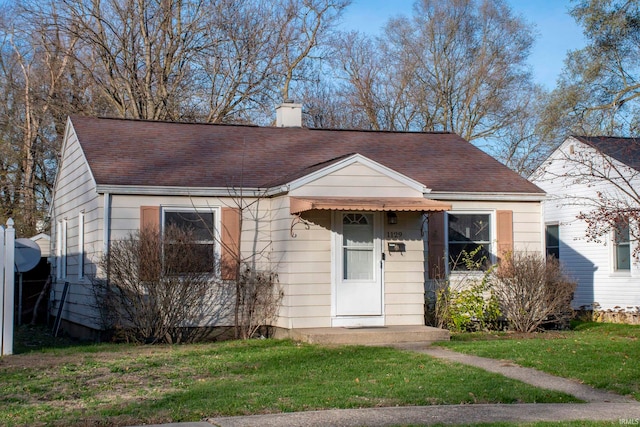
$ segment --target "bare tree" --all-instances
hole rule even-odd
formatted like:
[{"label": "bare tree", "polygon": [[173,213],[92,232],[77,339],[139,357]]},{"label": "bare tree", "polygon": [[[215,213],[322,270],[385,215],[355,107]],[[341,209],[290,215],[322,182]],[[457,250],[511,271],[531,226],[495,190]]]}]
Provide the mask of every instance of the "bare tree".
[{"label": "bare tree", "polygon": [[2,214],[16,218],[18,232],[24,235],[31,235],[46,228],[45,216],[57,162],[57,133],[64,124],[64,113],[59,101],[70,88],[67,76],[70,69],[70,54],[77,40],[63,38],[59,32],[49,31],[25,19],[14,10],[2,9],[3,13],[12,13],[14,19],[0,22],[1,43],[0,48],[0,82],[4,99],[0,111],[3,118],[2,141],[3,148],[1,185],[4,202]]},{"label": "bare tree", "polygon": [[412,17],[394,18],[387,24],[384,35],[375,42],[354,38],[355,43],[347,42],[341,57],[343,74],[352,87],[353,99],[365,108],[374,128],[385,129],[433,131],[452,131],[471,141],[492,136],[517,120],[518,106],[510,101],[515,94],[532,90],[531,78],[526,62],[533,40],[528,26],[519,18],[515,17],[503,0],[454,0],[447,2],[424,0],[416,3]]},{"label": "bare tree", "polygon": [[571,10],[571,14],[582,29],[588,41],[587,47],[569,53],[566,58],[564,71],[549,107],[549,118],[571,130],[566,134],[573,133],[587,135],[631,135],[637,132],[640,125],[640,71],[638,60],[640,52],[640,28],[638,24],[640,17],[640,3],[636,1],[592,0],[577,0]]}]

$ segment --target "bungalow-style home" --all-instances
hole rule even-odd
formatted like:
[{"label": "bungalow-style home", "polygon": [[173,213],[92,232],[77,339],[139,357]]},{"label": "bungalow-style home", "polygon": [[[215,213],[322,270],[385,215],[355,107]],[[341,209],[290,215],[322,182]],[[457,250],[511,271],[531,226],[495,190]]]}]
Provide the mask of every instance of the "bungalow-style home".
[{"label": "bungalow-style home", "polygon": [[[638,242],[630,236],[629,222],[620,217],[620,226],[612,227],[599,237],[594,234],[594,226],[584,219],[594,214],[605,218],[613,205],[623,208],[638,208],[637,192],[640,188],[640,143],[634,138],[572,136],[566,139],[531,176],[532,181],[548,193],[548,199],[544,203],[544,219],[546,231],[546,249],[548,254],[557,256],[567,271],[578,283],[573,302],[574,308],[633,311],[638,312],[640,304],[640,265],[632,256]],[[630,197],[635,191],[636,197]]]},{"label": "bungalow-style home", "polygon": [[[494,262],[505,250],[543,251],[541,212],[542,190],[458,136],[447,132],[428,133],[314,129],[301,127],[301,105],[290,103],[278,106],[276,127],[162,122],[101,118],[75,117],[68,118],[51,210],[56,279],[53,309],[57,310],[65,281],[69,286],[61,317],[66,328],[100,330],[101,324],[89,300],[92,274],[106,274],[95,266],[112,242],[150,223],[163,229],[168,223],[195,213],[212,225],[216,235],[203,243],[222,260],[238,246],[243,258],[255,256],[257,265],[277,273],[284,295],[274,327],[283,332],[306,328],[375,327],[397,325],[424,325],[425,284],[455,267],[443,260],[455,259],[460,252],[482,246],[482,252]],[[237,210],[239,196],[249,209]],[[241,215],[242,230],[234,233]],[[225,280],[235,279],[220,272]]]}]

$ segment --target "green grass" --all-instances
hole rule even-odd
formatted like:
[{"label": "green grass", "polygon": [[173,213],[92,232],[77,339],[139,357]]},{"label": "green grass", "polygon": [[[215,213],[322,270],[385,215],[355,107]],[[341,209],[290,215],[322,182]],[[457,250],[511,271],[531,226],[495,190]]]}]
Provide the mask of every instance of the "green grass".
[{"label": "green grass", "polygon": [[193,421],[215,416],[253,414],[337,408],[351,408],[405,405],[457,404],[461,403],[570,402],[575,398],[563,394],[539,389],[479,369],[442,362],[421,354],[384,348],[360,347],[323,347],[271,340],[255,340],[183,346],[130,346],[100,345],[65,347],[16,355],[0,359],[0,425],[128,425],[146,423]]},{"label": "green grass", "polygon": [[548,332],[523,336],[515,334],[463,334],[454,336],[451,342],[440,344],[453,350],[485,357],[509,360],[521,365],[538,369],[558,376],[576,379],[598,388],[605,389],[640,400],[640,342],[640,326],[630,325],[595,323],[576,323],[573,330],[564,332]]}]

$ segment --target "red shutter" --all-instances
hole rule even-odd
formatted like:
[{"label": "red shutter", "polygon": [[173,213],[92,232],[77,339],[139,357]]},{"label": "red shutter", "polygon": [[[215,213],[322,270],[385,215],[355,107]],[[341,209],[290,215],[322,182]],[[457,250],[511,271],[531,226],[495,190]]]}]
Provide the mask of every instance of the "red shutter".
[{"label": "red shutter", "polygon": [[236,208],[223,207],[221,214],[221,262],[222,260],[221,269],[222,279],[227,280],[235,280],[237,277],[237,269],[239,260],[240,248],[240,210]]},{"label": "red shutter", "polygon": [[498,260],[501,260],[506,255],[513,251],[513,214],[511,210],[499,210],[496,212],[497,232],[497,250]]},{"label": "red shutter", "polygon": [[160,227],[160,206],[140,206],[140,230],[148,228],[159,231]]},{"label": "red shutter", "polygon": [[431,279],[437,279],[442,278],[446,275],[445,262],[445,213],[441,211],[436,212],[431,212],[429,215],[428,228],[428,277]]}]

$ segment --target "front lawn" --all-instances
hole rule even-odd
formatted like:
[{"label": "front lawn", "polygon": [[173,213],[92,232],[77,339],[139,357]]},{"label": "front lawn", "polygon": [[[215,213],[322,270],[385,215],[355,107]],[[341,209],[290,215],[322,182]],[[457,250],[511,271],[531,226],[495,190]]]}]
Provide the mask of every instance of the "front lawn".
[{"label": "front lawn", "polygon": [[254,340],[250,341],[177,346],[156,346],[100,345],[73,347],[15,355],[0,359],[0,426],[21,425],[39,426],[48,425],[91,425],[110,426],[165,422],[194,421],[215,416],[324,409],[406,405],[454,404],[463,403],[565,402],[576,401],[571,396],[539,389],[475,368],[444,363],[417,353],[370,347],[324,347],[297,344],[289,341]]},{"label": "front lawn", "polygon": [[572,331],[557,332],[553,331],[527,335],[509,334],[461,334],[453,337],[451,342],[439,344],[456,351],[490,358],[510,360],[520,365],[535,368],[558,376],[577,379],[598,388],[606,389],[622,395],[630,395],[640,401],[640,341],[640,326],[630,325],[595,323],[576,323]]}]

